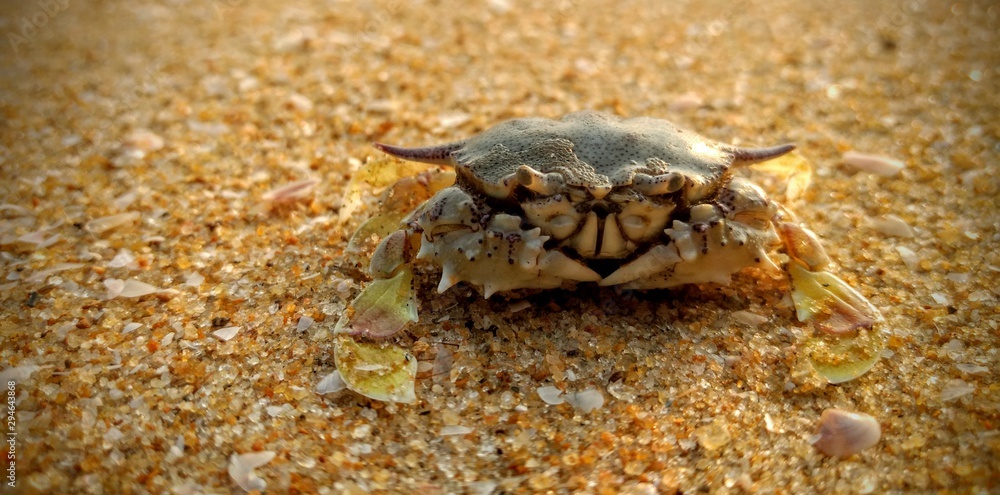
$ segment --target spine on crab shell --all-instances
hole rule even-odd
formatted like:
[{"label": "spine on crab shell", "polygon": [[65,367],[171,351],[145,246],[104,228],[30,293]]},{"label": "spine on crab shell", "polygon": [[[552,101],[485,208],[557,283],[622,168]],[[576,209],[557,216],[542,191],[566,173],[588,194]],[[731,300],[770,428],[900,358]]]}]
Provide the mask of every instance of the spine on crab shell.
[{"label": "spine on crab shell", "polygon": [[756,163],[766,161],[783,155],[795,149],[797,145],[790,143],[764,148],[744,148],[732,146],[725,147],[724,150],[732,154],[734,158],[733,165],[740,165]]},{"label": "spine on crab shell", "polygon": [[464,141],[436,146],[427,147],[407,148],[375,142],[372,146],[388,154],[404,160],[443,165],[453,165],[453,158],[452,154],[464,145]]}]

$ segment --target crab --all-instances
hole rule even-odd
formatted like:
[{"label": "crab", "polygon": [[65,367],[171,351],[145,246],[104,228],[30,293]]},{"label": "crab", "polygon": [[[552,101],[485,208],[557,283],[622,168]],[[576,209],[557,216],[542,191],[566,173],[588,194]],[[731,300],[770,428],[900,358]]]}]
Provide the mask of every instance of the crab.
[{"label": "crab", "polygon": [[[715,142],[663,120],[645,117],[627,119],[590,111],[571,113],[559,120],[524,118],[505,121],[469,139],[432,147],[406,148],[376,143],[375,148],[402,160],[441,166],[394,185],[397,202],[428,198],[407,213],[388,217],[398,223],[395,231],[383,233],[371,256],[368,270],[374,281],[350,307],[353,312],[340,320],[337,332],[354,340],[340,347],[363,345],[366,337],[387,337],[417,318],[410,266],[419,261],[434,263],[442,269],[438,293],[464,282],[481,290],[484,296],[521,289],[548,289],[585,283],[645,290],[704,283],[729,284],[735,273],[752,266],[787,272],[791,279],[792,297],[798,319],[814,330],[806,350],[815,369],[833,384],[858,377],[874,365],[882,346],[875,327],[883,318],[867,299],[830,271],[830,260],[816,235],[798,223],[791,213],[747,179],[733,173],[740,167],[777,158],[794,150],[792,143],[763,148],[743,148]],[[785,249],[780,266],[770,254],[780,245]],[[345,367],[360,354],[345,350]],[[365,236],[373,231],[362,226]]]}]

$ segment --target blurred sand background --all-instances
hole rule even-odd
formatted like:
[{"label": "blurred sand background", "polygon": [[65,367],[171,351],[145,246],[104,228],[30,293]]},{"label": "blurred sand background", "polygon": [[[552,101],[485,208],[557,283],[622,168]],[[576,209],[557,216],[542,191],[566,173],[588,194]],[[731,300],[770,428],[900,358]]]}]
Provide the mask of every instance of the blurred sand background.
[{"label": "blurred sand background", "polygon": [[[317,1],[257,2],[239,0],[2,2],[0,74],[0,365],[16,382],[16,493],[242,493],[229,471],[231,455],[273,451],[274,457],[254,471],[270,493],[922,493],[988,493],[1000,487],[1000,392],[997,347],[1000,222],[998,207],[1000,8],[993,2],[596,1],[380,2]],[[667,118],[718,140],[750,146],[794,141],[814,169],[811,189],[791,207],[823,238],[842,275],[885,313],[887,352],[876,368],[858,380],[832,387],[793,379],[796,322],[779,275],[747,271],[731,286],[634,293],[592,288],[486,300],[464,285],[437,296],[432,272],[423,278],[420,322],[404,337],[425,363],[449,352],[454,360],[449,374],[418,380],[416,405],[374,403],[348,391],[320,396],[315,386],[334,369],[328,333],[359,285],[337,269],[351,228],[337,223],[344,185],[378,140],[407,145],[433,144],[464,137],[516,115],[556,117],[580,109]],[[826,458],[808,443],[821,411],[832,406],[876,416],[884,432],[880,444],[848,459]],[[605,403],[591,413],[541,401],[537,389],[600,390]],[[890,178],[852,169],[840,157],[851,149],[905,161],[904,171]],[[282,205],[267,202],[267,191],[312,178],[304,197]],[[135,297],[129,279],[170,291]],[[767,319],[749,325],[743,310]]]}]

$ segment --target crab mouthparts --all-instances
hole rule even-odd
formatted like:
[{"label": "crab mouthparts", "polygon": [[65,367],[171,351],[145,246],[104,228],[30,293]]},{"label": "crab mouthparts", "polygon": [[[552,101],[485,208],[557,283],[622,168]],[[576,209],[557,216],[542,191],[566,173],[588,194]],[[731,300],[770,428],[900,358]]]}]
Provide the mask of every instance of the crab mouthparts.
[{"label": "crab mouthparts", "polygon": [[626,257],[636,248],[635,244],[629,241],[623,236],[618,219],[618,215],[609,211],[606,205],[596,205],[587,214],[579,231],[565,242],[584,258],[620,259]]}]

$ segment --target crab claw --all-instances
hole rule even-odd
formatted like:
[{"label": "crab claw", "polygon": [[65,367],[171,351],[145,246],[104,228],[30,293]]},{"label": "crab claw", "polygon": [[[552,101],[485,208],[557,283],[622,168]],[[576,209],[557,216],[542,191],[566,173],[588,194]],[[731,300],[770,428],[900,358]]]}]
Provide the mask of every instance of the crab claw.
[{"label": "crab claw", "polygon": [[830,259],[815,233],[794,223],[788,222],[781,222],[776,225],[779,235],[783,241],[789,257],[803,264],[810,270],[821,270],[830,264]]},{"label": "crab claw", "polygon": [[784,243],[787,253],[791,260],[787,269],[792,281],[793,290],[792,295],[797,312],[797,316],[800,321],[813,321],[822,332],[833,335],[849,334],[860,328],[872,328],[881,318],[879,311],[863,296],[838,277],[824,270],[831,263],[816,234],[794,223],[782,222],[777,225],[777,230]]},{"label": "crab claw", "polygon": [[830,383],[842,383],[861,376],[874,366],[880,357],[884,344],[875,325],[883,320],[881,314],[866,298],[846,284],[843,280],[825,271],[811,272],[794,260],[787,267],[792,281],[792,298],[800,321],[813,323],[818,331],[804,342],[805,353],[814,370]]},{"label": "crab claw", "polygon": [[409,242],[406,231],[402,230],[396,230],[387,236],[379,243],[371,257],[369,267],[369,272],[375,279],[387,279],[392,277],[409,258]]},{"label": "crab claw", "polygon": [[823,271],[817,272],[810,271],[797,263],[792,262],[788,268],[793,287],[792,296],[796,309],[798,319],[803,322],[814,321],[818,329],[825,333],[833,335],[842,335],[854,333],[861,328],[871,328],[882,319],[880,312],[863,296],[839,278],[828,272]]},{"label": "crab claw", "polygon": [[377,279],[372,282],[353,300],[336,326],[334,333],[338,334],[342,333],[365,338],[387,338],[397,333],[409,324],[418,320],[412,270],[405,263],[392,278]]},{"label": "crab claw", "polygon": [[649,251],[633,261],[623,266],[607,277],[600,281],[599,285],[606,286],[621,285],[639,279],[650,277],[682,261],[677,249],[674,245],[660,245],[652,247]]}]

